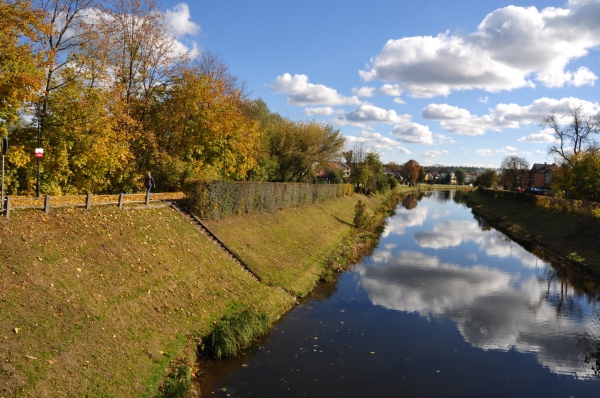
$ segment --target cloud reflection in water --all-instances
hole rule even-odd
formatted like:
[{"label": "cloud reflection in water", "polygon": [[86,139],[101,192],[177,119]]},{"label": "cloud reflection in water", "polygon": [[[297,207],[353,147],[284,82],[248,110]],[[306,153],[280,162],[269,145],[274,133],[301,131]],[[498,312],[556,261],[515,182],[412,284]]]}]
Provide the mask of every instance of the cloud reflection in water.
[{"label": "cloud reflection in water", "polygon": [[[360,282],[368,294],[372,303],[389,309],[418,314],[428,318],[432,316],[450,319],[455,322],[465,341],[484,350],[511,350],[535,353],[539,362],[554,373],[575,375],[580,378],[594,377],[594,371],[584,362],[584,354],[579,343],[582,337],[592,341],[600,341],[600,325],[598,317],[582,317],[582,309],[573,308],[569,311],[561,311],[547,298],[561,289],[557,284],[531,277],[525,280],[518,280],[518,274],[511,274],[482,265],[466,266],[444,263],[434,256],[428,256],[421,253],[403,251],[393,254],[391,250],[380,250],[373,254],[373,264],[357,266]],[[576,307],[582,305],[576,300],[566,300],[565,304]],[[468,237],[473,240],[481,238],[469,228],[472,233]]]}]

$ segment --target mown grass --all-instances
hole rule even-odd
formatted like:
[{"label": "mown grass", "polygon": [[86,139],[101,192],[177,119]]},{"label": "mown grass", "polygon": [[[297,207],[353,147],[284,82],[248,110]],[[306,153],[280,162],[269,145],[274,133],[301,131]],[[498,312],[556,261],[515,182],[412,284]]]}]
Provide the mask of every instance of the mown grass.
[{"label": "mown grass", "polygon": [[155,394],[173,360],[185,353],[193,342],[212,330],[213,324],[229,311],[250,307],[252,303],[261,303],[263,311],[277,317],[293,304],[293,299],[283,292],[253,281],[174,211],[169,208],[145,210],[121,210],[114,208],[93,208],[89,211],[71,208],[57,210],[46,216],[40,211],[20,211],[12,213],[10,221],[0,217],[0,396],[54,397],[59,396],[92,396],[141,397]]},{"label": "mown grass", "polygon": [[[283,290],[303,296],[311,289],[330,263],[349,249],[357,251],[355,236],[368,233],[353,227],[354,208],[359,198],[371,213],[384,202],[385,196],[355,195],[266,215],[252,215],[218,221],[210,225],[220,237],[256,269],[268,283],[257,283],[170,208],[142,208],[122,210],[111,207],[53,209],[49,216],[39,211],[14,211],[8,221],[0,216],[0,396],[53,397],[57,396],[122,397],[176,396],[186,389],[193,359],[188,359],[202,339],[235,314],[254,311],[272,322],[292,306],[295,300]],[[372,239],[372,232],[362,238]]]},{"label": "mown grass", "polygon": [[556,211],[533,206],[529,204],[503,199],[493,199],[476,190],[468,195],[466,201],[476,214],[480,215],[493,225],[518,241],[532,248],[536,247],[544,249],[550,256],[558,260],[569,263],[586,273],[595,277],[600,277],[600,247],[597,242],[600,231],[600,222],[597,218]]},{"label": "mown grass", "polygon": [[253,269],[261,276],[266,284],[280,287],[294,295],[302,297],[306,295],[321,277],[325,265],[353,228],[354,208],[359,199],[372,211],[385,199],[383,195],[368,196],[356,194],[350,197],[343,197],[274,213],[254,214],[206,222],[208,226]]}]

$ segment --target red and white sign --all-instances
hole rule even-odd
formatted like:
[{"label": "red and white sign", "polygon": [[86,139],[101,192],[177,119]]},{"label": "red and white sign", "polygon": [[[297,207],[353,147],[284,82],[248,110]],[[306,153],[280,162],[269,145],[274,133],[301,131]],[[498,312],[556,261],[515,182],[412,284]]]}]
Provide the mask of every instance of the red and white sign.
[{"label": "red and white sign", "polygon": [[44,155],[44,153],[43,148],[36,148],[35,151],[35,157],[43,157]]}]

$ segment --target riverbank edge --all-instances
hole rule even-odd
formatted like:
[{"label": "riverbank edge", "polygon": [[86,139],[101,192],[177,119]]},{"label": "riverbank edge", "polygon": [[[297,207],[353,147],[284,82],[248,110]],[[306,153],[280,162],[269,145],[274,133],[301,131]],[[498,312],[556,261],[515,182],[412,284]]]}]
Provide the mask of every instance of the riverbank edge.
[{"label": "riverbank edge", "polygon": [[[294,306],[294,298],[276,286],[255,283],[172,209],[140,206],[134,209],[100,208],[89,210],[70,208],[59,209],[49,215],[33,210],[17,211],[9,221],[0,217],[0,308],[4,316],[0,321],[2,336],[0,351],[0,381],[12,374],[18,375],[24,384],[10,386],[0,384],[0,396],[73,396],[79,394],[91,396],[156,396],[160,385],[169,384],[170,378],[165,378],[166,369],[185,378],[191,369],[188,365],[195,360],[199,338],[214,328],[214,323],[227,314],[260,304],[271,314],[281,316]],[[371,201],[370,212],[384,200],[356,195],[344,211],[345,225],[328,214],[330,224],[343,225],[352,230],[353,206],[360,199]],[[328,250],[322,258],[328,266],[339,267],[336,250]],[[372,236],[361,232],[362,236],[374,247],[377,243]],[[323,204],[330,214],[337,203]],[[400,187],[403,194],[414,192],[414,188]],[[305,208],[313,212],[321,211],[312,204]],[[107,377],[116,370],[118,377]],[[331,247],[341,250],[337,243]]]},{"label": "riverbank edge", "polygon": [[586,278],[600,280],[600,246],[593,242],[594,238],[600,235],[600,221],[594,217],[590,217],[579,214],[573,214],[537,207],[531,204],[500,198],[492,198],[475,189],[463,198],[463,202],[472,210],[473,214],[482,218],[491,226],[500,231],[516,242],[543,259],[565,267],[568,272],[579,272]]},{"label": "riverbank edge", "polygon": [[[220,320],[225,324],[224,328],[218,321],[210,332],[201,337],[201,342],[196,353],[198,360],[191,363],[186,360],[190,355],[180,357],[175,359],[173,369],[166,377],[161,390],[161,397],[185,397],[193,387],[191,380],[192,376],[200,377],[202,373],[200,362],[208,359],[216,352],[228,352],[230,356],[235,356],[246,348],[257,338],[269,332],[274,324],[294,307],[286,308],[271,318],[267,328],[255,328],[251,325],[247,326],[243,324],[248,318],[251,324],[255,317],[265,316],[269,310],[259,303],[254,309],[255,313],[254,317],[247,318],[247,310],[231,315],[226,315]],[[418,190],[401,187],[391,191],[384,195],[372,195],[369,199],[375,199],[378,203],[374,207],[372,201],[366,212],[367,222],[359,228],[352,225],[343,236],[333,250],[329,250],[323,254],[322,259],[318,265],[318,277],[311,280],[302,290],[303,294],[283,288],[288,294],[294,296],[294,300],[304,297],[310,293],[320,281],[331,281],[366,256],[370,254],[377,245],[380,237],[385,227],[387,218],[393,215],[401,199],[408,195],[418,193]],[[224,335],[230,339],[239,341],[229,341],[222,343],[228,347],[219,346],[218,339]],[[361,195],[355,195],[359,198],[357,203],[361,203],[368,198]],[[242,242],[244,237],[239,234],[237,239]],[[245,217],[237,217],[237,222]],[[271,287],[281,289],[281,285]],[[256,330],[255,334],[248,330]],[[217,331],[219,336],[214,336]],[[238,320],[237,314],[241,315]]]}]

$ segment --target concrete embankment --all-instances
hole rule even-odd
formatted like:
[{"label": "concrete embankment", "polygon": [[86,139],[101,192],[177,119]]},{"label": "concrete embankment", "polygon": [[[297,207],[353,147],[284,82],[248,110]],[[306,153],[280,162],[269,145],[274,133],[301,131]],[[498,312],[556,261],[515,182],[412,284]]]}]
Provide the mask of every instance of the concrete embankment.
[{"label": "concrete embankment", "polygon": [[174,358],[193,357],[199,338],[209,332],[224,315],[252,307],[277,318],[294,304],[294,295],[305,295],[319,278],[325,265],[352,229],[355,203],[362,199],[371,212],[384,201],[382,196],[353,195],[275,213],[226,219],[210,223],[211,228],[262,276],[263,282],[258,283],[171,208],[137,209],[97,208],[89,210],[70,208],[58,209],[47,215],[39,211],[12,212],[10,221],[0,217],[0,397],[19,396],[154,396]]}]

